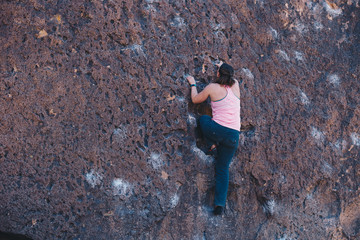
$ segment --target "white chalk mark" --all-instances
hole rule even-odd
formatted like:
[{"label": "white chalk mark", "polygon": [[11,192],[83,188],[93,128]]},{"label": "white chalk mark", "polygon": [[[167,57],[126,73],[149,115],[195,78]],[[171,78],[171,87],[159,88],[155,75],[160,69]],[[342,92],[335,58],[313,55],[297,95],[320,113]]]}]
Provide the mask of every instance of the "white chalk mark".
[{"label": "white chalk mark", "polygon": [[138,54],[144,55],[144,53],[143,46],[138,44],[134,44],[132,45],[131,45],[127,47],[120,49],[123,50],[130,50]]},{"label": "white chalk mark", "polygon": [[215,31],[220,31],[225,29],[226,28],[224,24],[222,23],[214,24],[216,23],[211,22],[211,24],[210,24],[212,29]]},{"label": "white chalk mark", "polygon": [[204,152],[195,146],[193,146],[192,149],[193,152],[203,161],[207,163],[210,163],[214,161],[214,158],[205,154]]},{"label": "white chalk mark", "polygon": [[264,0],[254,0],[255,4],[261,3],[259,4],[261,5],[259,6],[264,7]]},{"label": "white chalk mark", "polygon": [[215,36],[219,38],[223,38],[223,39],[227,37],[225,35],[222,31],[218,30],[220,31],[215,31],[215,33],[213,34],[217,35]]},{"label": "white chalk mark", "polygon": [[328,76],[328,81],[332,84],[336,86],[338,86],[340,83],[340,79],[338,75],[336,74],[332,74]]},{"label": "white chalk mark", "polygon": [[345,149],[347,145],[347,141],[346,140],[342,140],[341,143],[341,148],[342,146],[341,150],[344,150]]},{"label": "white chalk mark", "polygon": [[164,164],[163,159],[161,155],[162,154],[156,153],[151,153],[149,160],[150,163],[154,169],[159,169]]},{"label": "white chalk mark", "polygon": [[310,193],[306,195],[306,199],[308,200],[312,200],[314,197],[312,193]]},{"label": "white chalk mark", "polygon": [[117,178],[112,181],[113,191],[114,195],[127,196],[132,193],[132,188],[131,184],[119,178]]},{"label": "white chalk mark", "polygon": [[145,217],[151,212],[147,209],[143,209],[145,210],[142,210],[139,212],[141,216]]},{"label": "white chalk mark", "polygon": [[100,184],[102,179],[103,179],[103,176],[100,174],[96,172],[92,169],[89,173],[86,174],[86,181],[90,184],[93,189],[95,186]]},{"label": "white chalk mark", "polygon": [[287,182],[286,176],[282,175],[281,175],[278,181],[280,181],[278,182],[283,184]]},{"label": "white chalk mark", "polygon": [[178,203],[180,198],[179,198],[178,194],[176,194],[171,198],[170,205],[171,203],[171,208],[172,208],[176,207]]},{"label": "white chalk mark", "polygon": [[316,30],[320,30],[323,29],[323,25],[319,22],[315,21],[317,22],[314,22],[314,26]]},{"label": "white chalk mark", "polygon": [[314,138],[316,140],[319,142],[322,142],[320,143],[324,142],[325,138],[325,135],[320,131],[316,128],[314,127],[312,127],[311,134]]},{"label": "white chalk mark", "polygon": [[180,28],[184,27],[186,25],[184,19],[179,16],[176,16],[170,24],[170,25]]},{"label": "white chalk mark", "polygon": [[197,126],[197,122],[195,117],[193,115],[189,114],[188,117],[188,121],[191,126]]},{"label": "white chalk mark", "polygon": [[333,169],[329,163],[325,162],[324,163],[322,166],[322,172],[327,175],[330,176],[331,176],[332,172],[333,174]]},{"label": "white chalk mark", "polygon": [[273,28],[271,26],[269,31],[271,35],[273,38],[273,39],[277,39],[278,37],[278,32]]},{"label": "white chalk mark", "polygon": [[306,94],[300,90],[300,97],[302,104],[306,105],[310,104],[310,102]]},{"label": "white chalk mark", "polygon": [[332,16],[332,17],[336,17],[342,14],[342,12],[341,8],[340,8],[335,5],[331,5],[327,2],[329,1],[324,1],[324,6],[328,14]]},{"label": "white chalk mark", "polygon": [[357,133],[353,132],[352,134],[351,132],[351,137],[353,144],[353,145],[358,146],[360,146],[360,135]]},{"label": "white chalk mark", "polygon": [[345,151],[346,148],[348,143],[347,142],[346,140],[338,140],[334,143],[329,143],[330,145],[333,149],[338,155],[342,155],[342,152]]},{"label": "white chalk mark", "polygon": [[200,234],[199,232],[197,235],[193,236],[192,240],[206,240],[206,239],[203,233]]},{"label": "white chalk mark", "polygon": [[272,216],[274,214],[275,210],[275,201],[273,200],[269,200],[267,203],[267,204],[269,207],[269,211],[271,214]]},{"label": "white chalk mark", "polygon": [[143,51],[143,46],[142,45],[134,44],[135,45],[131,45],[130,48],[133,50],[139,51]]},{"label": "white chalk mark", "polygon": [[236,25],[240,24],[240,22],[236,14],[232,13],[231,15],[231,19],[234,24]]},{"label": "white chalk mark", "polygon": [[239,137],[239,143],[240,145],[244,145],[245,143],[245,139],[246,141],[244,134],[240,134]]},{"label": "white chalk mark", "polygon": [[250,70],[246,68],[242,68],[242,70],[249,79],[253,80],[254,78],[254,76]]},{"label": "white chalk mark", "polygon": [[301,23],[297,23],[295,26],[296,31],[300,33],[301,34],[306,33],[308,30],[305,25]]},{"label": "white chalk mark", "polygon": [[285,51],[281,50],[280,49],[278,53],[279,55],[279,56],[286,60],[286,61],[290,61],[290,59]]},{"label": "white chalk mark", "polygon": [[341,143],[339,140],[334,143],[330,143],[331,146],[336,150],[340,150],[341,148]]},{"label": "white chalk mark", "polygon": [[135,44],[131,46],[130,45],[130,49],[138,53],[144,54],[143,46],[141,45]]},{"label": "white chalk mark", "polygon": [[275,200],[271,199],[272,200],[268,200],[262,207],[263,207],[263,211],[266,212],[267,212],[271,215],[273,215],[275,212],[275,204],[276,206]]},{"label": "white chalk mark", "polygon": [[303,53],[296,51],[294,51],[295,55],[295,59],[299,61],[304,61]]},{"label": "white chalk mark", "polygon": [[113,134],[114,138],[115,138],[119,140],[123,140],[127,138],[127,128],[125,126],[121,126],[113,130]]},{"label": "white chalk mark", "polygon": [[292,240],[292,238],[288,237],[286,233],[285,235],[284,235],[280,238],[275,240]]},{"label": "white chalk mark", "polygon": [[185,100],[185,98],[180,96],[176,96],[176,99],[180,102],[184,102]]},{"label": "white chalk mark", "polygon": [[147,5],[145,9],[150,12],[156,13],[158,11],[151,5]]}]

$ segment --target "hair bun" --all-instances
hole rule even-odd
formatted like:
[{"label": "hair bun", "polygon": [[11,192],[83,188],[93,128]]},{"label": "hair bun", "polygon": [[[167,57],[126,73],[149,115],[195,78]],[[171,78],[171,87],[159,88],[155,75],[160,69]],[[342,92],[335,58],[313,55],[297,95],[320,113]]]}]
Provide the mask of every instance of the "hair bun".
[{"label": "hair bun", "polygon": [[220,68],[219,71],[220,74],[222,75],[226,75],[232,77],[234,74],[234,69],[229,64],[223,63]]}]

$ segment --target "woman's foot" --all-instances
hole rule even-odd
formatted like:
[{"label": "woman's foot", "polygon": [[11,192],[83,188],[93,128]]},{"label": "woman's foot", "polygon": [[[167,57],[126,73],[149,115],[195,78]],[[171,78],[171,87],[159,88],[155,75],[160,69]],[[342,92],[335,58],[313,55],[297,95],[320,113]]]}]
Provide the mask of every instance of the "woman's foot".
[{"label": "woman's foot", "polygon": [[215,206],[214,211],[214,215],[222,215],[224,211],[224,207],[222,206]]},{"label": "woman's foot", "polygon": [[206,155],[211,155],[215,156],[216,154],[216,149],[217,151],[216,147],[216,144],[213,144],[208,150],[206,153]]}]

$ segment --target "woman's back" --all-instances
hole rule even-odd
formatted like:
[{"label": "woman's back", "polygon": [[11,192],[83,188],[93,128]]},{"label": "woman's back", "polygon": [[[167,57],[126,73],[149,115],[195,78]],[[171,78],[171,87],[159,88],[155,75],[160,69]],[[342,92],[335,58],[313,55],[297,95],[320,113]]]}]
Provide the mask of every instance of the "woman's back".
[{"label": "woman's back", "polygon": [[[212,101],[217,101],[223,98],[227,95],[227,91],[225,85],[221,85],[217,83],[212,83],[212,90],[210,93],[211,102]],[[238,81],[235,80],[235,83],[230,87],[233,93],[239,98],[240,98],[240,91]]]},{"label": "woman's back", "polygon": [[240,103],[239,88],[237,80],[234,85],[230,87],[217,84],[213,87],[213,91],[210,95],[211,99],[211,105],[213,113],[213,120],[221,125],[235,130],[240,131]]}]

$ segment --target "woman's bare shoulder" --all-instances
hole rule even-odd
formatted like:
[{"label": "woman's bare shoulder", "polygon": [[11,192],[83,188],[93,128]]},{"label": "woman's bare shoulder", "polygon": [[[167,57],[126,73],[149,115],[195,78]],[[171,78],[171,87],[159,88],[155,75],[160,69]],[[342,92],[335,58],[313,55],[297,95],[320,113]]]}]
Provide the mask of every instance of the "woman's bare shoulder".
[{"label": "woman's bare shoulder", "polygon": [[234,79],[235,82],[233,86],[236,88],[239,88],[240,86],[239,81],[236,79]]},{"label": "woman's bare shoulder", "polygon": [[240,95],[240,86],[238,80],[234,79],[235,81],[235,82],[231,88],[237,97],[241,96]]},{"label": "woman's bare shoulder", "polygon": [[217,83],[211,83],[207,86],[212,89],[216,89],[221,87],[221,85]]}]

